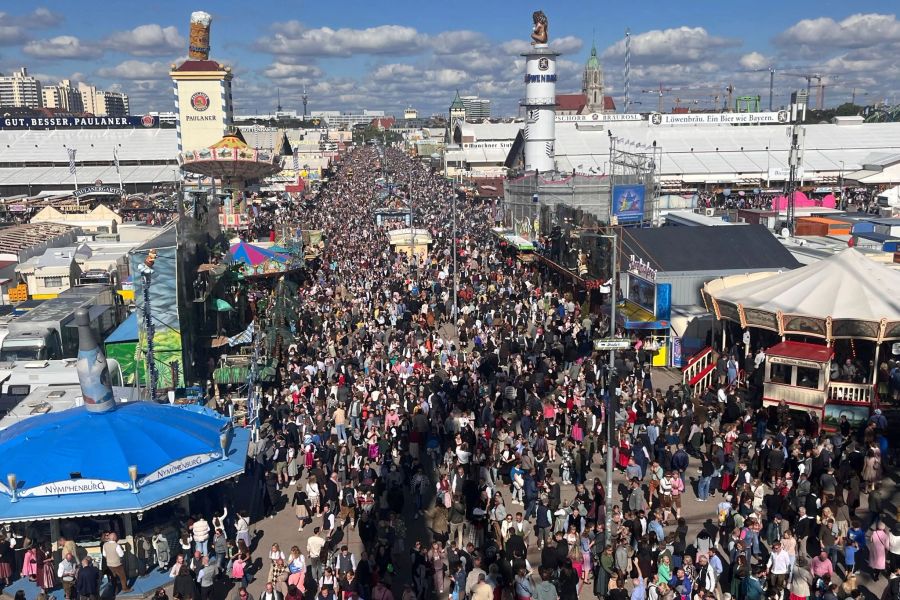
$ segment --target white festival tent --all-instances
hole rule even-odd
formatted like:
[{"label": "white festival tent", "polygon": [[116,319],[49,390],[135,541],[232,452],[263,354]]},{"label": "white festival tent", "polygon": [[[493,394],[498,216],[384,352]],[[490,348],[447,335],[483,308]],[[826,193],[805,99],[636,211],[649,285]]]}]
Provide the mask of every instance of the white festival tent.
[{"label": "white festival tent", "polygon": [[775,331],[782,335],[791,334],[834,339],[854,338],[881,341],[900,338],[900,272],[870,259],[858,250],[850,248],[833,256],[800,268],[749,281],[733,286],[708,284],[704,289],[704,296],[718,317],[740,322],[743,327],[759,327]]}]

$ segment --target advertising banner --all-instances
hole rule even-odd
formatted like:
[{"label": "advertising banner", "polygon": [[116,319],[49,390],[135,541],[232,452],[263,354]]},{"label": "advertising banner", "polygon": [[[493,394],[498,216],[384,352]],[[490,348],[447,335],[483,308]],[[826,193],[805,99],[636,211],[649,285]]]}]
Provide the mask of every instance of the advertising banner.
[{"label": "advertising banner", "polygon": [[38,129],[53,128],[152,128],[159,127],[159,120],[157,116],[149,115],[142,116],[112,117],[103,117],[89,116],[85,117],[65,116],[43,117],[6,117],[0,118],[0,129],[25,129],[34,128]]},{"label": "advertising banner", "polygon": [[656,296],[657,288],[656,284],[633,274],[629,274],[628,300],[644,309],[648,312],[655,315],[656,305]]},{"label": "advertising banner", "polygon": [[[156,368],[158,373],[157,384],[159,388],[177,387],[184,384],[182,377],[184,372],[182,345],[182,336],[180,328],[177,281],[177,258],[175,246],[157,249],[157,259],[154,265],[149,292],[152,319],[155,324],[153,337]],[[147,355],[147,334],[143,314],[144,282],[142,277],[136,276],[134,280],[135,296],[138,301],[138,318],[139,330],[138,350],[141,360],[146,363]],[[140,250],[132,254],[132,273],[139,273],[138,265],[143,263],[147,254],[147,250]],[[172,382],[173,372],[178,374],[178,381]],[[173,371],[172,363],[177,363],[177,369]]]},{"label": "advertising banner", "polygon": [[663,322],[667,322],[671,321],[671,297],[672,285],[669,283],[656,283],[656,292],[655,309],[654,313],[657,321]]},{"label": "advertising banner", "polygon": [[643,115],[635,113],[591,113],[589,114],[565,115],[556,115],[555,121],[559,123],[569,122],[586,123],[638,122],[644,119]]},{"label": "advertising banner", "polygon": [[680,337],[671,337],[671,366],[679,368],[683,367],[683,360],[682,341]]},{"label": "advertising banner", "polygon": [[789,120],[789,114],[787,110],[773,112],[721,113],[702,113],[668,114],[654,113],[649,116],[650,125],[718,125],[727,124],[731,125],[754,124],[786,124]]},{"label": "advertising banner", "polygon": [[645,185],[639,184],[632,184],[630,185],[617,185],[613,187],[611,207],[612,209],[612,216],[617,218],[619,223],[639,222],[643,220],[646,191]]}]

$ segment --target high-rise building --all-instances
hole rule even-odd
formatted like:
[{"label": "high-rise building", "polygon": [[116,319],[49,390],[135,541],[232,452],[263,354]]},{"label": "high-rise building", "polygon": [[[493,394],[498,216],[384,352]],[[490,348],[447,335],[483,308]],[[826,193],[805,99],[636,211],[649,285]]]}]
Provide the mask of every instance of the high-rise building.
[{"label": "high-rise building", "polygon": [[84,112],[90,113],[96,116],[102,116],[121,117],[128,116],[129,112],[129,99],[126,93],[98,90],[95,86],[83,83],[78,83],[78,90],[81,94]]},{"label": "high-rise building", "polygon": [[82,96],[78,89],[72,86],[71,80],[62,80],[58,85],[43,87],[42,92],[43,105],[45,108],[56,109],[67,112],[76,113],[84,112],[84,105]]},{"label": "high-rise building", "polygon": [[124,117],[128,116],[130,111],[129,98],[127,94],[121,92],[103,91],[98,93],[98,99],[97,103],[98,107],[102,112],[99,114],[114,117]]},{"label": "high-rise building", "polygon": [[596,46],[592,44],[591,54],[585,66],[583,74],[582,91],[586,99],[586,105],[584,111],[587,113],[600,113],[604,112],[603,80],[603,74],[601,65],[598,58]]},{"label": "high-rise building", "polygon": [[0,76],[0,107],[17,107],[40,108],[42,104],[41,84],[39,80],[27,74],[27,68],[23,67],[9,76]]},{"label": "high-rise building", "polygon": [[482,99],[477,96],[461,96],[461,100],[465,109],[465,116],[466,120],[474,120],[489,119],[491,115],[491,101],[488,99]]}]

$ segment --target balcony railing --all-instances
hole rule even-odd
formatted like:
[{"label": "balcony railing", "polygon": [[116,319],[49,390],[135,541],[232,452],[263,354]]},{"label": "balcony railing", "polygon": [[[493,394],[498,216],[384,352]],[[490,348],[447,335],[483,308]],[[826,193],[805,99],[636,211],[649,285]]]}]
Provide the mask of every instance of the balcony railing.
[{"label": "balcony railing", "polygon": [[830,381],[828,386],[827,400],[830,402],[849,402],[870,404],[874,401],[875,397],[874,387],[870,384],[859,384],[837,381]]}]

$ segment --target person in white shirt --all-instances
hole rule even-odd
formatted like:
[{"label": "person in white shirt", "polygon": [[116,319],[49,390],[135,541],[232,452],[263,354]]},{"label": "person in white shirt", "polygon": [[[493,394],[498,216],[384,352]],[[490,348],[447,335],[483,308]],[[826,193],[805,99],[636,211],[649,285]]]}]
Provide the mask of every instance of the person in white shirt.
[{"label": "person in white shirt", "polygon": [[777,598],[784,590],[791,567],[791,559],[788,553],[783,547],[780,541],[776,541],[773,546],[767,565],[769,576],[769,588],[770,596],[773,592]]},{"label": "person in white shirt", "polygon": [[73,591],[75,583],[75,579],[79,565],[71,553],[67,553],[62,561],[60,561],[57,571],[57,575],[61,582],[64,590],[64,595],[66,600],[73,600]]},{"label": "person in white shirt", "polygon": [[235,522],[236,536],[236,540],[242,540],[249,549],[251,542],[249,531],[249,519],[240,512],[237,512]]},{"label": "person in white shirt", "polygon": [[195,549],[200,551],[203,556],[208,555],[208,542],[210,531],[210,527],[207,521],[200,515],[191,527],[192,538],[195,544]]}]

